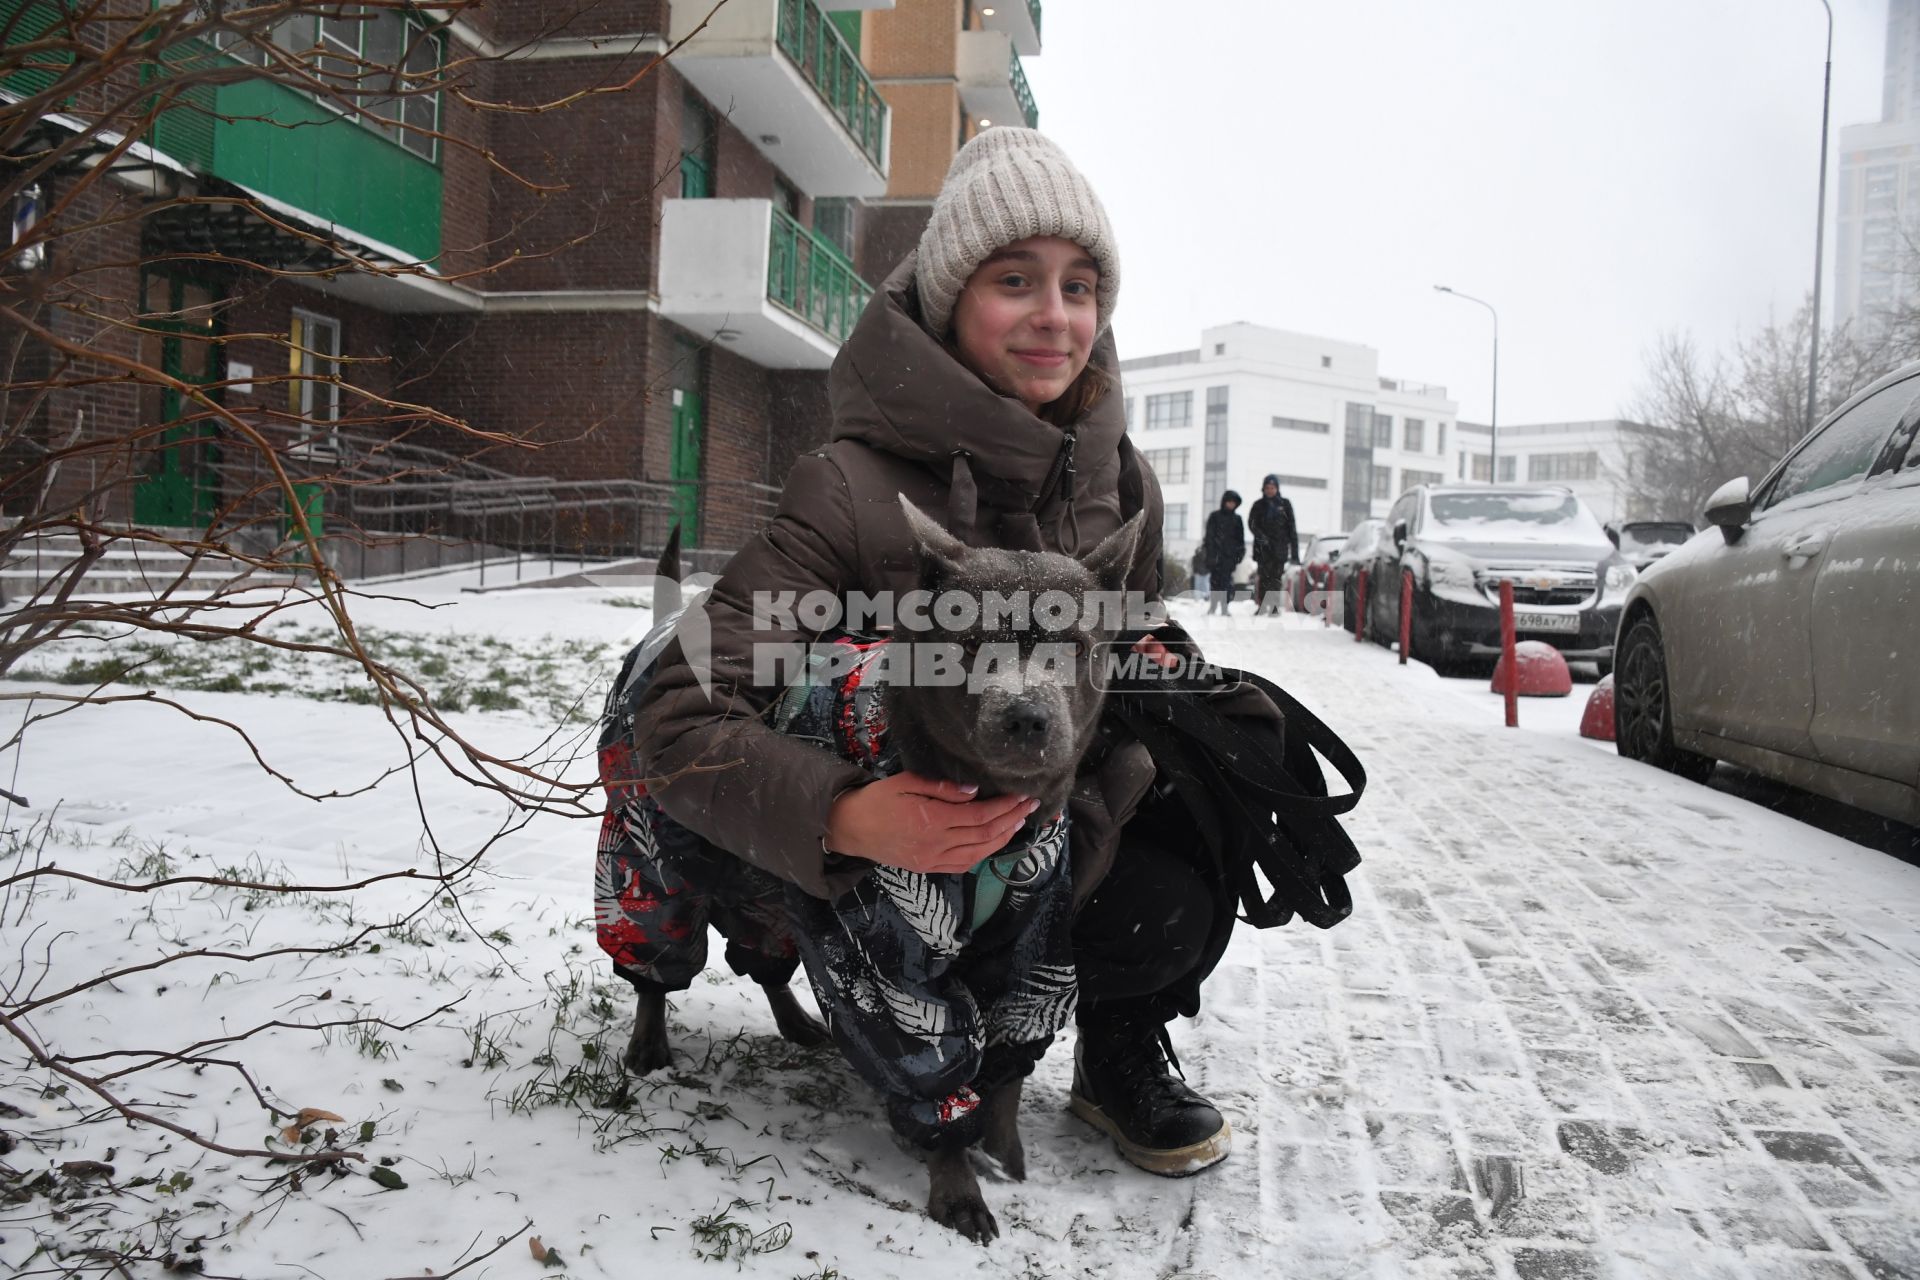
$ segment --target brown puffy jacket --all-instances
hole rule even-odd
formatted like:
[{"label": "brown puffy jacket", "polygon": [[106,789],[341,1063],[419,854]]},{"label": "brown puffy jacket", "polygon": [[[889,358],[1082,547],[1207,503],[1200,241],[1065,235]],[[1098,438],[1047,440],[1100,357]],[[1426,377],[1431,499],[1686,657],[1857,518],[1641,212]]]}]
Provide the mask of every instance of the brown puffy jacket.
[{"label": "brown puffy jacket", "polygon": [[[711,626],[712,698],[702,691],[676,640],[665,652],[634,727],[638,756],[666,813],[718,845],[821,898],[833,898],[851,888],[870,864],[824,851],[822,840],[833,800],[869,779],[861,770],[806,742],[779,735],[761,716],[779,689],[753,687],[753,645],[807,642],[812,635],[754,623],[755,593],[910,591],[916,584],[916,555],[899,500],[903,494],[969,544],[1085,553],[1141,508],[1148,513],[1128,588],[1160,598],[1162,504],[1157,482],[1127,439],[1112,337],[1101,338],[1090,359],[1113,378],[1112,390],[1069,432],[1048,424],[968,371],[921,325],[908,262],[878,291],[832,366],[829,383],[834,421],[831,444],[798,460],[788,475],[776,518],[731,559],[704,606]],[[1119,829],[1153,781],[1154,765],[1138,742],[1106,743],[1084,764],[1071,801],[1075,895],[1082,902],[1111,865]]]}]

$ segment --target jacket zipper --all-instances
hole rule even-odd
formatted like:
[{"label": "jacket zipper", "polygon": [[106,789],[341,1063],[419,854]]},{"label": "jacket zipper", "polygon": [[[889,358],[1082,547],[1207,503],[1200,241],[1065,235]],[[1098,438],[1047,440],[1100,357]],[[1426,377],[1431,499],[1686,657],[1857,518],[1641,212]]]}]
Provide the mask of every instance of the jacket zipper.
[{"label": "jacket zipper", "polygon": [[1040,490],[1040,498],[1035,510],[1046,503],[1049,493],[1070,501],[1073,497],[1075,472],[1074,455],[1076,436],[1073,431],[1065,431],[1062,446],[1050,471],[1049,477]]}]

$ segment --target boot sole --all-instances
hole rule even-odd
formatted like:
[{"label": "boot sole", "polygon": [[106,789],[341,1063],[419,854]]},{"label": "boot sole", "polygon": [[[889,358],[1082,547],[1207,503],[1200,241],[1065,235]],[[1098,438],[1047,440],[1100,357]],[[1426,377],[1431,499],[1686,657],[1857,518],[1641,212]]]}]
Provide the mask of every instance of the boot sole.
[{"label": "boot sole", "polygon": [[1111,1137],[1123,1158],[1138,1168],[1162,1177],[1179,1178],[1196,1174],[1224,1160],[1231,1151],[1232,1127],[1223,1116],[1221,1130],[1205,1140],[1179,1148],[1163,1149],[1145,1147],[1129,1139],[1113,1121],[1096,1105],[1076,1093],[1070,1096],[1069,1112]]}]

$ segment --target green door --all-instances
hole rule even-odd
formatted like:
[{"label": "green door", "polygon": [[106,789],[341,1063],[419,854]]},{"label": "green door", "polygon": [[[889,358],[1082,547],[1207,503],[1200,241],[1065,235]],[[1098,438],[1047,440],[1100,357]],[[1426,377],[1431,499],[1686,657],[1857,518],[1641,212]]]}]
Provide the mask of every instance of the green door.
[{"label": "green door", "polygon": [[[205,419],[205,407],[171,385],[146,384],[139,390],[140,426],[143,432],[159,425],[158,434],[142,437],[149,444],[141,464],[142,476],[134,491],[134,519],[140,526],[198,528],[210,522],[218,498],[217,453],[213,424]],[[150,272],[142,278],[141,363],[183,383],[204,385],[219,380],[222,361],[219,348],[218,292],[209,285]]]},{"label": "green door", "polygon": [[673,434],[672,469],[671,478],[674,483],[673,512],[682,534],[682,546],[698,546],[698,522],[702,411],[701,398],[697,392],[677,388],[672,394],[673,412],[672,426]]}]

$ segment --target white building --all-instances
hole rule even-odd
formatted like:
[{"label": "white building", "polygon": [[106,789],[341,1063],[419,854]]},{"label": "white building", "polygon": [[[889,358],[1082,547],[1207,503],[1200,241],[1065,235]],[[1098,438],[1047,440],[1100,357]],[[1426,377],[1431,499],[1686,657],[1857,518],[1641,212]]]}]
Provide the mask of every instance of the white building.
[{"label": "white building", "polygon": [[1877,330],[1889,310],[1916,297],[1915,259],[1920,256],[1920,244],[1911,243],[1915,224],[1920,222],[1920,0],[1889,0],[1881,121],[1846,126],[1840,131],[1833,314],[1836,323],[1851,322],[1869,335]]},{"label": "white building", "polygon": [[[1504,483],[1553,483],[1567,485],[1605,524],[1645,517],[1627,497],[1635,434],[1654,429],[1628,420],[1612,419],[1578,422],[1508,425],[1499,426],[1499,482]],[[1450,479],[1486,481],[1489,477],[1490,430],[1486,424],[1461,422],[1455,435],[1456,445],[1448,473]]]},{"label": "white building", "polygon": [[1447,473],[1457,408],[1443,388],[1381,377],[1377,351],[1365,345],[1242,323],[1207,328],[1197,349],[1122,361],[1129,433],[1160,479],[1166,504],[1165,543],[1170,554],[1187,557],[1202,535],[1206,518],[1229,487],[1242,495],[1244,517],[1268,473],[1280,474],[1282,491],[1294,505],[1302,543],[1318,533],[1343,531],[1368,516],[1383,516],[1394,497],[1409,485],[1442,480]]}]

